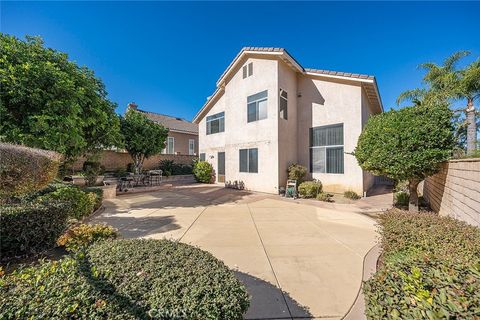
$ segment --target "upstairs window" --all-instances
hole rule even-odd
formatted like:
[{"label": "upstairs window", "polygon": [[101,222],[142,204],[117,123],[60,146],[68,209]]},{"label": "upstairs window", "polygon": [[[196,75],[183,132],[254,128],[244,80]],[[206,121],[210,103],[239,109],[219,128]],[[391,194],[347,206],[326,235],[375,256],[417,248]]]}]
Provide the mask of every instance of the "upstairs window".
[{"label": "upstairs window", "polygon": [[242,172],[254,173],[258,173],[258,148],[253,148],[249,149],[240,149],[239,151],[240,161],[240,166],[239,171]]},{"label": "upstairs window", "polygon": [[206,133],[207,135],[222,132],[224,132],[225,128],[224,127],[224,112],[222,112],[207,117],[206,122]]},{"label": "upstairs window", "polygon": [[168,137],[167,140],[167,149],[166,147],[167,154],[174,154],[174,137]]},{"label": "upstairs window", "polygon": [[189,139],[189,155],[194,155],[195,153],[195,140],[193,139]]},{"label": "upstairs window", "polygon": [[243,79],[244,79],[252,75],[253,75],[253,63],[249,63],[248,65],[244,65],[242,69],[243,75]]},{"label": "upstairs window", "polygon": [[344,151],[343,124],[338,124],[329,126],[315,127],[310,129],[310,171],[313,173],[329,173],[344,174]]},{"label": "upstairs window", "polygon": [[287,120],[288,118],[288,95],[286,91],[282,89],[280,89],[280,93],[279,100],[280,98],[279,105],[279,112],[280,118]]},{"label": "upstairs window", "polygon": [[267,104],[268,90],[266,90],[261,92],[247,97],[247,122],[251,122],[261,120],[267,118]]}]

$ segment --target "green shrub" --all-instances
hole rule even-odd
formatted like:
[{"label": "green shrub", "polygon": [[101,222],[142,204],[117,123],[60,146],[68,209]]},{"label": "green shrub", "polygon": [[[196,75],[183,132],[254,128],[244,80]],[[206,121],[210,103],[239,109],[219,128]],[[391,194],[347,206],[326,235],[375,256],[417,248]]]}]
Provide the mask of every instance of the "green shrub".
[{"label": "green shrub", "polygon": [[369,319],[391,318],[396,319],[474,319],[480,315],[480,233],[480,229],[451,218],[424,213],[415,214],[395,209],[393,209],[379,217],[381,241],[383,251],[382,264],[375,275],[365,283],[364,290],[366,302],[366,314]]},{"label": "green shrub", "polygon": [[93,186],[97,183],[96,182],[98,176],[103,174],[105,170],[101,163],[97,161],[85,161],[83,164],[83,173],[85,177],[85,182],[87,186]]},{"label": "green shrub", "polygon": [[403,191],[399,191],[394,194],[395,200],[395,205],[398,206],[408,206],[409,196],[409,195],[407,192]]},{"label": "green shrub", "polygon": [[119,236],[117,230],[110,226],[99,224],[92,225],[86,224],[81,224],[70,229],[61,236],[59,238],[57,241],[57,245],[64,247],[68,251],[77,251],[90,245],[97,241],[107,239],[115,239]]},{"label": "green shrub", "polygon": [[297,180],[297,183],[300,184],[303,180],[307,172],[307,168],[298,164],[291,164],[288,168],[288,178],[292,180]]},{"label": "green shrub", "polygon": [[159,167],[162,171],[164,176],[177,175],[181,175],[192,174],[193,167],[190,165],[179,164],[174,162],[173,160],[172,160],[165,159],[160,161]]},{"label": "green shrub", "polygon": [[299,195],[305,198],[315,198],[318,194],[322,192],[322,184],[319,180],[316,180],[312,181],[306,181],[301,183],[298,187],[298,191]]},{"label": "green shrub", "polygon": [[96,196],[95,201],[94,210],[96,210],[101,207],[103,200],[103,189],[100,187],[88,187],[83,189],[83,191],[87,193],[94,193]]},{"label": "green shrub", "polygon": [[58,236],[62,234],[66,227],[68,218],[66,209],[64,204],[53,201],[45,201],[42,203],[37,203],[10,205],[6,205],[0,206],[0,250],[2,257],[7,257],[37,252],[53,246]]},{"label": "green shrub", "polygon": [[214,181],[214,172],[213,168],[211,164],[205,161],[198,161],[197,163],[196,161],[193,171],[193,173],[195,177],[198,182],[207,183],[213,183]]},{"label": "green shrub", "polygon": [[321,192],[317,194],[316,199],[320,201],[329,202],[333,202],[332,197],[332,195],[327,193]]},{"label": "green shrub", "polygon": [[36,191],[46,186],[56,177],[61,157],[57,152],[50,151],[32,148],[4,143],[0,143],[0,200],[10,197]]},{"label": "green shrub", "polygon": [[0,297],[2,304],[0,318],[5,319],[33,318],[96,319],[240,319],[249,306],[248,294],[243,286],[223,263],[209,253],[183,243],[164,240],[108,240],[94,243],[87,249],[84,259],[66,258],[58,262],[47,262],[33,268],[22,269],[1,278]]},{"label": "green shrub", "polygon": [[361,198],[356,192],[349,190],[348,190],[344,192],[344,197],[348,199],[355,200],[357,200]]},{"label": "green shrub", "polygon": [[54,200],[66,204],[66,209],[67,213],[70,218],[74,218],[79,220],[93,212],[95,205],[97,201],[97,196],[93,193],[88,193],[84,192],[79,188],[75,186],[65,186],[54,191],[46,194],[38,198],[37,201],[41,202]]}]

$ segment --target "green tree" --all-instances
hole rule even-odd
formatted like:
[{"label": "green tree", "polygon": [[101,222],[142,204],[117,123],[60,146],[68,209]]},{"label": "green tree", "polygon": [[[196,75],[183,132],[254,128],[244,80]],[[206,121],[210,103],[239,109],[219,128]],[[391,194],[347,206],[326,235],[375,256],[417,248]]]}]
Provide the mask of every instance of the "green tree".
[{"label": "green tree", "polygon": [[145,115],[138,111],[131,110],[129,109],[121,120],[121,132],[124,138],[125,149],[128,151],[133,160],[135,173],[140,173],[145,159],[160,153],[165,147],[165,143],[169,130],[147,118]]},{"label": "green tree", "polygon": [[87,154],[101,148],[120,144],[119,118],[114,112],[116,105],[108,100],[104,84],[88,68],[79,66],[74,62],[68,60],[67,54],[45,47],[42,38],[26,36],[26,42],[7,34],[0,33],[1,48],[0,57],[0,83],[1,87],[0,100],[0,140],[45,149],[54,150],[63,154],[71,160],[82,154]]},{"label": "green tree", "polygon": [[454,118],[459,143],[463,146],[466,144],[467,154],[473,154],[477,146],[477,121],[476,117],[477,113],[474,106],[474,101],[480,99],[480,59],[478,59],[462,69],[458,69],[457,66],[461,59],[470,54],[468,51],[459,51],[447,58],[441,66],[434,63],[425,63],[420,65],[421,69],[427,70],[423,80],[427,87],[407,91],[400,94],[397,100],[397,104],[407,100],[412,102],[417,106],[424,104],[442,104],[445,102],[466,101],[466,108],[453,111],[463,113],[463,116],[456,115]]},{"label": "green tree", "polygon": [[451,120],[452,113],[447,106],[436,106],[408,107],[398,110],[393,110],[371,117],[360,136],[354,153],[360,166],[364,169],[378,175],[383,175],[398,181],[408,180],[410,193],[409,206],[410,211],[418,211],[418,199],[417,188],[420,181],[438,171],[438,164],[450,158],[455,142]]}]

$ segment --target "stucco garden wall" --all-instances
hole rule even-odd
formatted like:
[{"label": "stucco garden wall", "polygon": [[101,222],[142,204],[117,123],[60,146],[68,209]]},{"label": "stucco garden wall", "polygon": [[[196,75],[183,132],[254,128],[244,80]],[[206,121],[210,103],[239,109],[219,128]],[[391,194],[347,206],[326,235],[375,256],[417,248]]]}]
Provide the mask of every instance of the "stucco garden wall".
[{"label": "stucco garden wall", "polygon": [[453,160],[442,164],[440,172],[425,180],[423,188],[423,194],[425,199],[429,202],[432,209],[441,215],[453,217],[473,225],[480,226],[480,159],[463,159],[461,160]]},{"label": "stucco garden wall", "polygon": [[[120,169],[126,169],[128,164],[133,162],[130,156],[127,152],[120,152],[104,150],[106,151],[103,151],[100,159],[100,163],[104,166],[106,170],[112,171]],[[177,163],[182,164],[191,164],[195,156],[183,155],[160,154],[149,158],[145,160],[144,165],[144,169],[149,170],[158,168],[160,161],[165,159],[169,160],[173,160]],[[83,163],[85,160],[85,158],[80,158],[74,163],[73,168],[75,171],[82,170]]]}]

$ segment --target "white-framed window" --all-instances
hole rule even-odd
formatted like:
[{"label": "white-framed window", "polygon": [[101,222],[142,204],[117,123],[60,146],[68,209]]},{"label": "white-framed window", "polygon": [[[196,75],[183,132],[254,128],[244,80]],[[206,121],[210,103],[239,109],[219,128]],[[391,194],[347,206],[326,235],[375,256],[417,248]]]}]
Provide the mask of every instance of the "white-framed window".
[{"label": "white-framed window", "polygon": [[258,148],[251,148],[249,149],[240,149],[239,152],[239,164],[240,162],[239,171],[241,172],[258,173]]},{"label": "white-framed window", "polygon": [[193,139],[189,139],[189,155],[194,155],[195,153],[195,140]]},{"label": "white-framed window", "polygon": [[266,90],[247,97],[247,122],[252,122],[268,118],[267,117],[267,110],[268,94],[268,90]]},{"label": "white-framed window", "polygon": [[243,66],[242,71],[243,75],[243,79],[244,79],[252,75],[253,75],[253,64],[252,62],[248,64]]},{"label": "white-framed window", "polygon": [[206,159],[206,154],[204,153],[200,153],[199,158],[200,161],[205,161]]},{"label": "white-framed window", "polygon": [[333,125],[310,128],[310,171],[313,173],[327,173],[344,174],[344,135],[343,124],[336,124]]},{"label": "white-framed window", "polygon": [[285,90],[281,89],[280,88],[279,103],[279,114],[280,118],[287,120],[288,118],[288,94]]},{"label": "white-framed window", "polygon": [[175,153],[174,144],[174,137],[167,137],[167,148],[166,153],[169,154],[173,154]]},{"label": "white-framed window", "polygon": [[206,133],[207,135],[216,133],[223,132],[225,131],[224,122],[225,124],[224,120],[225,112],[221,112],[210,116],[207,116],[206,121]]}]

